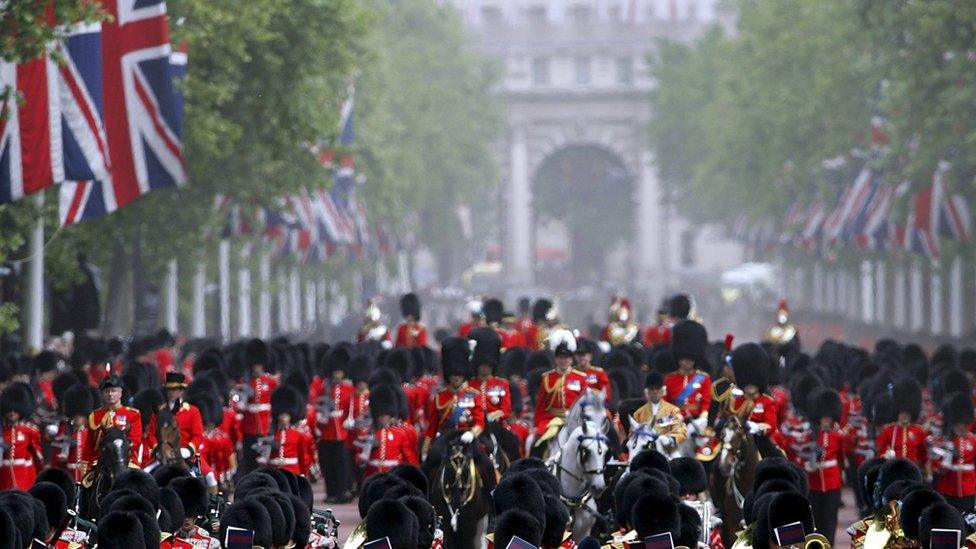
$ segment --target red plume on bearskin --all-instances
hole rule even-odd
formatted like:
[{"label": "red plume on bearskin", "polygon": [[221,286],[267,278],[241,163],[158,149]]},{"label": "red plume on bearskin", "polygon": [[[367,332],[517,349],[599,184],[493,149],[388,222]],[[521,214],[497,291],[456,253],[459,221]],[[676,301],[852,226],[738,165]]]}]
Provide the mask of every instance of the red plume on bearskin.
[{"label": "red plume on bearskin", "polygon": [[725,352],[731,352],[734,340],[734,335],[730,333],[726,333],[724,341],[724,348]]}]

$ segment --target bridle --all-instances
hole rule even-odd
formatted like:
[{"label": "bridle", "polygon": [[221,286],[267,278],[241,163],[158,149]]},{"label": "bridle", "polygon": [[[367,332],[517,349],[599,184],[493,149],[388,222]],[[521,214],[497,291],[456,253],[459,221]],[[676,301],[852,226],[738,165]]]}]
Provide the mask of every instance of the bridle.
[{"label": "bridle", "polygon": [[584,466],[589,462],[591,449],[584,444],[589,441],[596,442],[598,455],[602,457],[598,461],[598,467],[591,469],[584,469],[580,472],[576,473],[562,466],[562,458],[554,463],[557,481],[562,485],[563,474],[583,485],[580,495],[574,497],[561,494],[561,499],[571,508],[585,507],[586,502],[592,498],[592,478],[599,475],[603,475],[604,471],[602,456],[603,450],[607,445],[608,439],[603,433],[591,434],[588,426],[585,421],[582,426],[582,434],[576,436],[576,455],[577,463]]}]

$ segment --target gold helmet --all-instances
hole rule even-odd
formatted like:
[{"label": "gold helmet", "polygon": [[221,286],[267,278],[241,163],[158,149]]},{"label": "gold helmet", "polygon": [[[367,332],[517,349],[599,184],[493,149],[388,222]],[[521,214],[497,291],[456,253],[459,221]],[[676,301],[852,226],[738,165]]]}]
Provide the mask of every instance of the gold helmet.
[{"label": "gold helmet", "polygon": [[382,317],[382,314],[375,299],[370,299],[367,303],[366,310],[365,308],[364,316],[367,321],[375,323],[380,321]]},{"label": "gold helmet", "polygon": [[624,323],[629,322],[632,318],[632,307],[630,301],[626,298],[615,294],[609,310],[611,321]]}]

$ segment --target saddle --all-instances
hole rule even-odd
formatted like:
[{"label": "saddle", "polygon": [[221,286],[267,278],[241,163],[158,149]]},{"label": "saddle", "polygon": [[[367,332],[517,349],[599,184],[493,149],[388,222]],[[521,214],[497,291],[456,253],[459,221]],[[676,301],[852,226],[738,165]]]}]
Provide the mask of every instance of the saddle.
[{"label": "saddle", "polygon": [[556,437],[564,425],[565,423],[564,418],[558,417],[553,417],[547,425],[546,430],[535,442],[534,446],[537,447],[550,440]]}]

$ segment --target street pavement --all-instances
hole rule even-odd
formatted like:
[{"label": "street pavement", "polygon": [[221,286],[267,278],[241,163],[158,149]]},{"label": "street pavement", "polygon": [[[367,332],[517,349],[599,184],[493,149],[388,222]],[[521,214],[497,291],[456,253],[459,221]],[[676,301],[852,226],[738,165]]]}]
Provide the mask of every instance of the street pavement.
[{"label": "street pavement", "polygon": [[[358,523],[360,519],[356,502],[345,504],[324,504],[324,483],[319,479],[314,488],[315,492],[315,504],[317,508],[331,508],[336,517],[340,521],[339,538],[343,543]],[[850,547],[850,542],[846,532],[848,526],[859,519],[852,491],[848,488],[844,488],[842,495],[842,506],[839,513],[837,530],[835,536],[834,548],[841,549]]]}]

